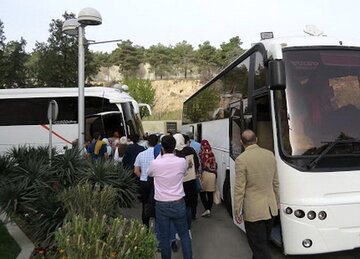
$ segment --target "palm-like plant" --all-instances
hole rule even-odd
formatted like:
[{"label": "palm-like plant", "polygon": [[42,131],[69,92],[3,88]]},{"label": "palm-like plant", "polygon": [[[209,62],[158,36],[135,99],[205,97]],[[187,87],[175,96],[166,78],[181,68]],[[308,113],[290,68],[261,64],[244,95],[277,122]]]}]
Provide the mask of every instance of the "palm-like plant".
[{"label": "palm-like plant", "polygon": [[18,218],[25,222],[32,239],[41,241],[46,244],[53,242],[53,234],[63,223],[69,208],[60,200],[59,193],[70,188],[74,188],[80,183],[91,184],[88,186],[93,186],[97,185],[100,190],[106,189],[109,184],[116,195],[116,204],[112,201],[113,208],[109,209],[103,200],[108,198],[102,194],[99,201],[107,211],[113,211],[119,207],[130,207],[136,200],[137,187],[133,173],[115,164],[109,160],[92,163],[81,155],[77,149],[72,149],[68,150],[63,154],[56,154],[54,149],[54,155],[50,165],[47,147],[36,148],[28,146],[11,148],[6,156],[0,157],[0,211],[4,211],[12,218]]},{"label": "palm-like plant", "polygon": [[137,196],[138,190],[138,186],[136,182],[136,178],[134,173],[129,170],[123,168],[121,164],[117,164],[116,166],[116,170],[118,177],[117,185],[115,186],[118,190],[119,196],[118,195],[119,201],[119,203],[120,207],[124,207],[127,208],[131,207],[137,199],[136,194]]},{"label": "palm-like plant", "polygon": [[47,189],[37,195],[36,203],[32,205],[36,210],[36,212],[31,214],[28,217],[28,228],[30,229],[31,233],[33,239],[44,244],[51,244],[53,240],[55,231],[63,224],[67,212],[64,208],[62,203],[58,198],[57,194]]},{"label": "palm-like plant", "polygon": [[[34,159],[40,158],[47,159],[48,155],[48,146],[43,146],[35,147],[27,145],[18,145],[20,146],[10,148],[7,152],[6,155],[10,156],[11,158],[15,160],[15,162],[20,164],[24,161],[31,158]],[[52,154],[56,154],[56,151],[54,147],[52,150]]]},{"label": "palm-like plant", "polygon": [[51,167],[52,165],[52,171],[54,171],[58,180],[59,184],[64,187],[71,186],[78,182],[80,175],[84,175],[89,170],[90,166],[90,162],[81,155],[79,149],[73,148],[75,149],[70,149],[66,150],[64,154],[59,154],[55,156],[52,160]]},{"label": "palm-like plant", "polygon": [[33,206],[37,199],[37,194],[38,194],[36,190],[32,188],[28,188],[24,183],[12,181],[2,181],[0,184],[0,211],[4,212],[11,217],[17,215],[27,215],[31,212],[35,212],[36,211]]},{"label": "palm-like plant", "polygon": [[80,176],[80,182],[83,183],[87,182],[102,185],[100,186],[110,185],[118,190],[118,201],[120,207],[131,207],[136,200],[137,187],[134,175],[131,171],[124,169],[120,165],[114,164],[114,162],[110,160],[98,160],[91,164],[90,169]]},{"label": "palm-like plant", "polygon": [[4,156],[0,156],[0,177],[1,181],[3,181],[8,178],[14,173],[15,165],[14,161],[10,156],[6,155]]},{"label": "palm-like plant", "polygon": [[37,158],[36,160],[30,157],[26,158],[16,167],[15,172],[16,176],[11,180],[17,182],[22,182],[28,187],[46,187],[51,188],[52,183],[56,181],[54,172],[50,170],[49,164],[47,163],[48,161],[46,158],[42,157]]}]

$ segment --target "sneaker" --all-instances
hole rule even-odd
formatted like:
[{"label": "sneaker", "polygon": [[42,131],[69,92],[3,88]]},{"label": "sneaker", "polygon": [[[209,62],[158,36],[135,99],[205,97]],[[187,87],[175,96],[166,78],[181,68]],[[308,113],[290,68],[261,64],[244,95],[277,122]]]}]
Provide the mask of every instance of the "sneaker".
[{"label": "sneaker", "polygon": [[171,244],[171,248],[173,252],[177,252],[178,251],[178,247],[176,243],[176,239],[175,241],[172,241]]},{"label": "sneaker", "polygon": [[210,210],[205,210],[202,214],[201,216],[203,217],[207,217],[210,216],[211,213]]},{"label": "sneaker", "polygon": [[180,238],[177,232],[175,236],[176,238],[176,240],[180,240]]},{"label": "sneaker", "polygon": [[190,228],[188,231],[189,233],[189,238],[192,239],[192,236]]}]

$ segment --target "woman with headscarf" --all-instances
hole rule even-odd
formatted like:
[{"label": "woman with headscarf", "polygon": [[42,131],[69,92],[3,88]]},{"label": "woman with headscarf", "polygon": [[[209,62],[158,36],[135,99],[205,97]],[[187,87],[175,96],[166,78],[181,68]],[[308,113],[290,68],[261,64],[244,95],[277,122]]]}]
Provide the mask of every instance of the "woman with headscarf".
[{"label": "woman with headscarf", "polygon": [[201,216],[204,217],[210,216],[213,203],[213,196],[216,189],[217,165],[214,154],[208,141],[203,139],[201,142],[201,149],[200,154],[201,166],[202,170],[201,177],[202,189],[200,193],[200,197],[203,205],[205,209]]},{"label": "woman with headscarf", "polygon": [[107,150],[105,156],[108,157],[112,157],[112,148],[111,148],[109,140],[107,138],[103,138],[102,140],[106,145]]},{"label": "woman with headscarf", "polygon": [[125,153],[125,151],[128,145],[128,141],[127,137],[123,136],[124,137],[121,137],[118,143],[116,143],[115,147],[114,160],[118,162],[122,162],[122,159]]},{"label": "woman with headscarf", "polygon": [[197,195],[196,180],[197,170],[200,164],[198,158],[194,149],[190,147],[185,145],[185,140],[182,134],[174,134],[173,137],[175,138],[176,142],[175,152],[176,156],[182,157],[186,159],[188,163],[188,167],[183,181],[183,185],[185,194],[185,198],[184,196],[187,212],[187,220],[189,233],[191,237],[191,233],[190,231],[191,227],[192,213],[192,209],[196,208],[197,204],[197,200],[198,196]]}]

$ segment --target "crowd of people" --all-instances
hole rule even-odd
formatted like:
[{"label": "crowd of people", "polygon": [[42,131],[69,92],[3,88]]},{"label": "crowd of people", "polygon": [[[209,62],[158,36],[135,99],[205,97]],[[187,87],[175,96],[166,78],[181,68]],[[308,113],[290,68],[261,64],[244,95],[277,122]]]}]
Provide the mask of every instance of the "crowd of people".
[{"label": "crowd of people", "polygon": [[[95,133],[93,141],[86,146],[85,153],[95,161],[102,158],[109,158],[119,163],[125,168],[134,172],[139,181],[139,195],[142,206],[142,223],[151,228],[150,220],[154,217],[154,226],[162,258],[167,259],[171,258],[171,253],[177,251],[177,236],[181,243],[183,258],[192,259],[191,228],[192,222],[197,217],[198,195],[204,207],[201,217],[210,217],[214,199],[214,192],[216,191],[217,163],[209,141],[204,139],[199,143],[193,139],[193,133],[182,134],[178,133],[174,134],[169,133],[160,137],[154,134],[148,135],[142,140],[136,134],[126,138],[115,132],[113,137],[108,139],[101,138],[101,134]],[[244,222],[250,247],[253,252],[253,258],[271,258],[268,247],[273,218],[278,214],[279,198],[279,188],[275,160],[273,153],[258,146],[256,134],[250,130],[245,130],[241,136],[241,143],[245,149],[235,161],[234,208],[234,219],[239,225]]]}]

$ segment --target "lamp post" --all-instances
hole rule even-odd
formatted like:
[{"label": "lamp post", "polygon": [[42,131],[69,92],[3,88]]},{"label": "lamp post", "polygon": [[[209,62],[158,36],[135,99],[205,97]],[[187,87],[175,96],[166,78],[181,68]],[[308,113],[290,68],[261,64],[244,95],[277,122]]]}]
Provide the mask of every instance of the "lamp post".
[{"label": "lamp post", "polygon": [[79,13],[77,19],[69,19],[65,21],[62,28],[63,32],[69,35],[78,35],[78,125],[78,146],[82,153],[83,151],[85,132],[84,128],[85,124],[85,107],[84,92],[85,70],[85,56],[84,52],[85,34],[85,27],[88,25],[99,25],[102,23],[102,19],[100,13],[96,10],[92,8],[83,8]]}]

